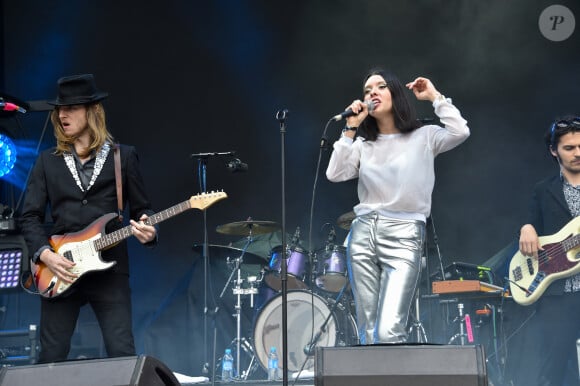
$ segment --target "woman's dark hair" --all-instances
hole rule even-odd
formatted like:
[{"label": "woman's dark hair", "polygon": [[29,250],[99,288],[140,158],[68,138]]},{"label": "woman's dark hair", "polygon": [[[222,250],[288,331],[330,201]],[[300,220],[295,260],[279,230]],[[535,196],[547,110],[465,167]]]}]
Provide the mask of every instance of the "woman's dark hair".
[{"label": "woman's dark hair", "polygon": [[544,139],[549,151],[552,150],[556,151],[560,138],[566,134],[571,133],[580,132],[580,116],[568,115],[562,117],[555,120],[550,127],[550,128],[545,134]]},{"label": "woman's dark hair", "polygon": [[[363,83],[363,87],[366,82],[371,76],[376,75],[383,77],[391,94],[393,115],[395,127],[403,133],[408,133],[413,131],[420,127],[421,123],[417,120],[415,111],[407,96],[405,87],[397,77],[392,73],[382,68],[373,68],[368,73],[364,79]],[[374,141],[378,138],[379,131],[375,117],[368,115],[362,123],[360,128],[363,136],[366,140]]]}]

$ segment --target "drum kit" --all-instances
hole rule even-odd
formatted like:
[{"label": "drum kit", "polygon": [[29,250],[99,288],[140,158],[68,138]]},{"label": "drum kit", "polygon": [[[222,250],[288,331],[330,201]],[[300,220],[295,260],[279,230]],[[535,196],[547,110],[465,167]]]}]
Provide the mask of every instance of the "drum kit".
[{"label": "drum kit", "polygon": [[[300,231],[298,227],[284,253],[281,244],[270,249],[267,265],[266,260],[246,252],[253,241],[253,236],[273,233],[281,228],[273,221],[256,221],[251,219],[220,225],[215,229],[219,233],[234,236],[246,236],[245,247],[235,250],[239,253],[220,297],[230,288],[236,297],[235,314],[237,325],[236,338],[231,342],[236,344],[238,377],[244,380],[261,366],[266,372],[268,367],[268,356],[271,347],[276,347],[282,356],[282,290],[281,265],[285,254],[287,265],[287,322],[288,372],[314,371],[314,347],[348,346],[358,344],[357,329],[354,317],[354,309],[346,266],[346,251],[343,246],[334,244],[335,230],[331,230],[325,246],[311,253],[299,245]],[[253,310],[253,335],[250,340],[242,336],[241,323],[242,299],[245,295],[250,297],[250,306]],[[264,264],[257,276],[242,278],[241,267],[245,264]],[[348,230],[354,217],[347,213],[339,218],[338,225]],[[242,349],[250,358],[247,368],[240,372],[240,356]]]}]

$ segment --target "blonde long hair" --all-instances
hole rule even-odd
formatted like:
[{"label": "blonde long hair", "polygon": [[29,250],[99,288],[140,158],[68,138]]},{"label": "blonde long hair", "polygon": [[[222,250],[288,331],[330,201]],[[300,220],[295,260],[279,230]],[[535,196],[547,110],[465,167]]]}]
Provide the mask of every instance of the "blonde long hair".
[{"label": "blonde long hair", "polygon": [[[106,115],[102,103],[98,102],[96,103],[86,104],[87,124],[91,141],[85,154],[79,154],[80,157],[86,156],[93,151],[97,151],[107,142],[113,143],[114,139],[112,135],[108,130],[106,126]],[[59,117],[59,109],[58,106],[52,112],[50,117],[54,128],[54,134],[57,142],[55,154],[60,155],[67,151],[70,151],[70,147],[74,144],[76,137],[67,136],[61,123]]]}]

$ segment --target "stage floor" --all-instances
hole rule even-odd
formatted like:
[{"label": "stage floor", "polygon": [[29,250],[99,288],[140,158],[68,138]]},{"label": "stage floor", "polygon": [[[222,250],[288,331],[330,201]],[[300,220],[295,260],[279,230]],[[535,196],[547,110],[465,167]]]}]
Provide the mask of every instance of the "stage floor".
[{"label": "stage floor", "polygon": [[[192,383],[181,383],[182,386],[200,385],[204,386],[213,385],[213,384],[222,386],[227,385],[234,386],[232,385],[257,386],[279,386],[283,384],[282,380],[278,381],[271,381],[263,380],[265,381],[255,380],[250,380],[246,381],[241,381],[225,382],[217,381],[214,383],[210,382]],[[295,385],[308,386],[314,386],[314,379],[307,380],[296,380],[298,381],[291,380],[287,381],[289,386]]]}]

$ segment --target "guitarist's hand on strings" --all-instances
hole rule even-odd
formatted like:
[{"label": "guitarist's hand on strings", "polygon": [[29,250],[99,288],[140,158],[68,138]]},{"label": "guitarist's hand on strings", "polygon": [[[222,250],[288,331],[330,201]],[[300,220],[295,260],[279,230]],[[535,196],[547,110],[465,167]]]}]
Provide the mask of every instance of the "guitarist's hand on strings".
[{"label": "guitarist's hand on strings", "polygon": [[140,217],[139,222],[131,219],[130,221],[132,234],[143,244],[149,243],[155,239],[156,235],[156,230],[154,226],[145,224],[145,221],[149,218],[145,214]]},{"label": "guitarist's hand on strings", "polygon": [[67,283],[73,283],[79,276],[69,271],[71,269],[77,264],[56,253],[49,249],[45,249],[39,256],[40,260],[46,265],[51,272],[55,274],[58,278]]},{"label": "guitarist's hand on strings", "polygon": [[519,244],[519,248],[522,254],[526,256],[537,256],[538,251],[543,249],[539,242],[538,235],[534,227],[530,224],[526,224],[521,228],[520,235]]}]

